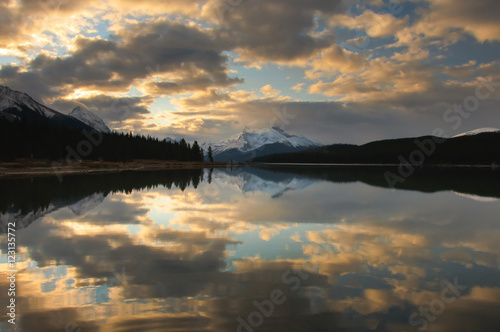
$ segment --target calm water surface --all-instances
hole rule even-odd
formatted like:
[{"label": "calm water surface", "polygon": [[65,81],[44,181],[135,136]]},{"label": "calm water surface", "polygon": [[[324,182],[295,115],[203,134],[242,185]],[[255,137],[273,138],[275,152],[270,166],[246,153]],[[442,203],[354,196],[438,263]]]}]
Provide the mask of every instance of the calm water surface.
[{"label": "calm water surface", "polygon": [[[478,172],[442,170],[415,174],[396,189],[387,188],[382,170],[351,168],[285,168],[276,169],[190,170],[150,173],[66,177],[61,184],[54,178],[1,180],[0,215],[3,232],[1,240],[0,300],[4,309],[8,303],[7,240],[4,227],[11,221],[17,226],[16,330],[24,331],[377,331],[500,331],[500,173],[491,171]],[[14,330],[2,312],[0,330]]]}]

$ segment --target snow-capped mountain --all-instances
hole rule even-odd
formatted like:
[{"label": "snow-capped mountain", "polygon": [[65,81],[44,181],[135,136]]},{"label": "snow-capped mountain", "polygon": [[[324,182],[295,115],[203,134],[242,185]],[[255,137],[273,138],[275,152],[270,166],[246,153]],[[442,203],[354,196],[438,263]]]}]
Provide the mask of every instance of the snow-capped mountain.
[{"label": "snow-capped mountain", "polygon": [[[71,115],[64,114],[50,108],[38,102],[26,93],[10,89],[9,87],[0,85],[0,116],[9,120],[14,120],[24,118],[30,121],[35,121],[48,120],[49,124],[56,126],[63,126],[71,129],[86,130],[94,129],[109,133],[109,129],[102,120],[88,111],[78,110],[73,110]],[[108,131],[104,131],[106,128]]]},{"label": "snow-capped mountain", "polygon": [[103,120],[90,111],[79,106],[76,106],[69,114],[69,115],[86,124],[98,131],[105,133],[110,133],[111,131],[104,122]]},{"label": "snow-capped mountain", "polygon": [[0,212],[0,233],[5,233],[9,222],[15,223],[17,229],[22,229],[28,227],[34,222],[41,219],[50,214],[63,208],[68,207],[76,216],[80,216],[84,215],[91,210],[95,208],[103,202],[106,196],[104,193],[95,193],[75,202],[75,199],[63,200],[56,200],[51,202],[45,207],[40,207],[32,211],[24,211],[16,209],[9,209],[5,212]]},{"label": "snow-capped mountain", "polygon": [[244,162],[255,157],[270,154],[292,152],[321,146],[322,144],[302,136],[291,135],[287,133],[282,129],[274,126],[273,128],[256,132],[257,131],[250,132],[245,130],[240,134],[232,138],[216,143],[206,143],[201,146],[207,153],[209,145],[212,148],[212,153],[215,161],[231,161]]},{"label": "snow-capped mountain", "polygon": [[303,190],[308,187],[314,183],[314,181],[309,179],[297,177],[291,177],[282,181],[275,181],[267,180],[263,179],[256,175],[251,174],[244,178],[245,182],[241,189],[244,193],[253,192],[262,192],[267,194],[273,198],[281,197],[285,192],[297,190]]},{"label": "snow-capped mountain", "polygon": [[465,136],[471,136],[483,133],[494,132],[500,132],[500,129],[494,128],[481,128],[477,129],[465,132],[455,136],[453,138]]},{"label": "snow-capped mountain", "polygon": [[181,141],[181,139],[177,138],[166,137],[165,140],[167,142],[173,143],[177,143]]},{"label": "snow-capped mountain", "polygon": [[5,116],[11,118],[16,119],[20,117],[20,113],[26,108],[42,116],[47,118],[51,118],[55,116],[60,113],[45,106],[35,101],[35,100],[25,93],[13,90],[6,86],[0,85],[0,111],[2,114],[5,113]]},{"label": "snow-capped mountain", "polygon": [[84,215],[85,214],[99,205],[103,202],[105,198],[105,194],[103,193],[95,193],[91,195],[90,195],[74,204],[69,206],[69,208],[75,215],[80,216]]},{"label": "snow-capped mountain", "polygon": [[214,180],[229,186],[233,185],[238,188],[244,193],[264,193],[268,195],[272,198],[282,197],[285,193],[297,190],[304,190],[316,182],[318,182],[318,180],[308,178],[304,176],[291,174],[277,173],[271,171],[249,167],[241,169],[236,169],[232,171],[226,168],[216,169],[212,175]]}]

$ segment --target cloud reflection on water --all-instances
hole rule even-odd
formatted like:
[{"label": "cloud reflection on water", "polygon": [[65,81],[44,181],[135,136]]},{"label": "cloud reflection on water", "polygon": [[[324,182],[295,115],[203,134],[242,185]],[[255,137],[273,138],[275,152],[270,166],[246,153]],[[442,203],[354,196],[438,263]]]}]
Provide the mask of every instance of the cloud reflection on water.
[{"label": "cloud reflection on water", "polygon": [[[74,323],[84,331],[236,331],[238,317],[246,317],[257,308],[252,302],[267,300],[274,289],[282,290],[287,299],[260,328],[275,331],[333,331],[349,329],[390,331],[417,330],[408,322],[411,314],[440,296],[444,280],[458,279],[468,290],[427,326],[427,331],[470,330],[494,331],[499,324],[496,312],[500,311],[500,248],[499,203],[464,199],[450,191],[427,193],[412,191],[393,191],[360,183],[333,183],[299,175],[281,173],[277,177],[247,169],[235,171],[214,170],[211,183],[201,182],[197,188],[179,179],[180,187],[154,186],[145,190],[88,195],[64,207],[49,211],[19,233],[20,254],[18,299],[22,330],[59,331]],[[305,270],[310,277],[294,293],[283,281],[283,274],[290,269]],[[0,282],[1,300],[6,301],[6,278]],[[215,196],[209,188],[219,187]]]}]

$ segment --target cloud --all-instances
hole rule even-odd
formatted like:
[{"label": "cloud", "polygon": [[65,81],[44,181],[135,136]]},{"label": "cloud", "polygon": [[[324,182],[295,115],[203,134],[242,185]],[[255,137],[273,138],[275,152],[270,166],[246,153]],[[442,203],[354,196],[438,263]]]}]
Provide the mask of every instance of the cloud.
[{"label": "cloud", "polygon": [[376,38],[382,38],[395,35],[396,32],[409,25],[409,15],[402,18],[397,18],[388,12],[387,11],[383,11],[376,13],[371,10],[366,10],[362,13],[355,17],[344,14],[334,15],[330,20],[330,24],[333,26],[343,26],[352,29],[357,29],[365,31],[368,36]]},{"label": "cloud", "polygon": [[265,228],[259,232],[259,236],[262,240],[267,241],[268,241],[273,237],[279,234],[280,233],[279,230],[271,228]]},{"label": "cloud", "polygon": [[496,14],[500,9],[500,2],[493,0],[481,0],[472,2],[468,1],[458,3],[452,0],[429,0],[429,10],[422,10],[422,18],[418,23],[416,29],[430,37],[441,37],[446,38],[446,34],[450,32],[455,28],[461,29],[465,32],[474,36],[479,42],[500,40],[500,25]]},{"label": "cloud", "polygon": [[306,71],[306,77],[310,79],[316,79],[325,76],[332,76],[341,73],[349,73],[361,71],[367,65],[368,61],[364,55],[360,53],[355,53],[344,49],[337,45],[334,45],[322,51],[320,56],[311,61],[311,66],[312,68]]},{"label": "cloud", "polygon": [[264,86],[260,89],[260,92],[266,96],[275,96],[281,93],[281,91],[273,88],[270,84],[268,84]]},{"label": "cloud", "polygon": [[[198,135],[198,139],[202,141],[208,141],[227,138],[239,132],[247,126],[256,129],[263,129],[278,125],[288,131],[298,133],[326,143],[340,142],[349,142],[362,143],[374,138],[396,137],[409,135],[406,119],[407,115],[385,104],[378,106],[372,106],[357,102],[338,102],[332,101],[302,102],[274,96],[260,98],[254,94],[240,90],[227,93],[216,91],[197,93],[191,97],[181,98],[175,101],[179,110],[173,113],[172,124],[164,130],[174,130],[179,135]],[[191,131],[193,125],[197,126]]]},{"label": "cloud", "polygon": [[21,15],[13,10],[9,5],[10,1],[6,0],[2,0],[0,3],[0,17],[2,17],[2,20],[0,20],[0,46],[8,46],[10,41],[11,41],[21,33],[21,28],[23,25],[23,19]]},{"label": "cloud", "polygon": [[101,329],[97,322],[90,322],[81,314],[82,310],[75,308],[66,307],[61,309],[54,309],[34,311],[27,311],[20,319],[18,323],[23,330],[30,331],[51,332],[73,328],[78,329],[83,329],[86,331],[97,332]]},{"label": "cloud", "polygon": [[475,60],[470,60],[469,62],[462,65],[454,66],[447,66],[443,69],[443,73],[444,73],[455,78],[465,80],[469,78],[475,74],[477,69],[477,61]]},{"label": "cloud", "polygon": [[21,0],[16,4],[21,12],[27,15],[39,14],[46,15],[56,14],[69,15],[73,14],[93,5],[100,3],[96,0],[92,0],[83,2],[77,2],[66,0],[51,1],[49,0]]},{"label": "cloud", "polygon": [[[498,40],[498,26],[494,13],[497,3],[490,0],[457,4],[449,0],[414,1],[401,4],[405,14],[389,14],[384,11],[388,5],[379,0],[365,2],[280,0],[271,2],[262,0],[223,2],[216,0],[165,1],[160,4],[154,1],[110,0],[103,2],[93,1],[80,3],[25,0],[16,2],[1,0],[0,11],[5,19],[0,22],[0,45],[1,54],[19,56],[16,61],[5,62],[0,68],[0,83],[28,93],[36,99],[64,112],[76,105],[83,104],[111,123],[112,128],[164,136],[182,136],[214,140],[232,135],[246,126],[263,129],[278,119],[292,129],[323,141],[352,140],[354,131],[362,131],[354,142],[410,134],[426,134],[443,121],[442,113],[471,93],[480,79],[491,74],[497,80],[498,62],[483,63],[481,59],[467,59],[461,64],[447,62],[449,47],[469,34],[481,42]],[[277,92],[288,88],[277,81],[254,91],[254,67],[259,67],[264,78],[267,74],[266,64],[278,71],[296,70],[303,75],[303,83],[292,83],[292,91],[301,92],[301,100],[295,101]],[[483,117],[467,121],[471,127],[492,121],[497,94],[492,94],[488,100],[481,103]],[[282,119],[272,112],[286,107],[295,110],[301,120]],[[166,100],[176,108],[160,114],[149,112],[149,105],[164,107]],[[241,76],[249,71],[249,86]]]},{"label": "cloud", "polygon": [[293,90],[297,92],[301,92],[305,83],[299,83],[297,84],[291,88]]},{"label": "cloud", "polygon": [[[449,135],[460,133],[453,131],[449,122],[444,118],[444,114],[455,104],[463,104],[465,96],[475,96],[476,88],[485,93],[484,81],[500,82],[500,74],[495,63],[476,65],[472,76],[468,82],[452,80],[443,81],[439,80],[440,70],[452,70],[423,63],[412,55],[405,61],[400,60],[405,55],[397,54],[390,58],[379,58],[371,60],[362,70],[340,75],[329,81],[327,76],[310,86],[308,92],[335,97],[340,100],[311,102],[299,101],[271,95],[261,98],[253,93],[242,90],[226,92],[222,89],[198,92],[193,95],[173,100],[178,110],[172,113],[171,124],[165,131],[172,130],[178,135],[191,135],[202,141],[208,141],[227,138],[239,132],[247,126],[254,129],[262,129],[279,125],[292,132],[299,133],[326,143],[342,142],[347,143],[364,143],[372,140],[424,135],[429,134],[437,127],[443,128]],[[494,90],[489,95],[487,100],[480,101],[480,111],[464,120],[460,132],[471,129],[488,126],[496,119],[496,102],[500,97],[500,89],[492,86]]]},{"label": "cloud", "polygon": [[[146,23],[133,24],[127,29],[119,32],[110,39],[75,37],[71,53],[65,56],[55,56],[41,54],[29,61],[25,67],[5,64],[0,72],[0,79],[4,84],[15,87],[23,86],[25,82],[31,81],[33,85],[51,87],[51,95],[63,96],[77,89],[88,91],[113,92],[123,92],[143,80],[142,87],[148,92],[160,95],[202,90],[212,87],[223,86],[225,87],[241,83],[241,79],[228,77],[227,57],[222,54],[222,49],[216,45],[210,33],[200,28],[162,20]],[[35,94],[42,95],[45,91],[34,86]]]},{"label": "cloud", "polygon": [[128,13],[132,12],[138,15],[148,14],[149,15],[164,15],[165,13],[174,14],[191,15],[196,16],[199,12],[199,7],[201,3],[206,2],[205,0],[186,0],[182,1],[172,0],[165,0],[160,2],[153,0],[138,1],[130,0],[109,0],[110,5],[115,9],[124,11],[124,12]]},{"label": "cloud", "polygon": [[268,62],[291,63],[304,61],[321,49],[330,45],[335,39],[331,32],[317,33],[315,20],[320,17],[325,17],[344,10],[342,1],[329,1],[313,0],[309,1],[291,0],[280,0],[271,2],[263,0],[245,1],[229,10],[224,10],[221,16],[220,2],[214,0],[206,4],[203,8],[202,13],[204,17],[218,25],[216,30],[219,38],[226,43],[229,49],[235,49],[239,56],[238,60],[252,63],[259,62]]},{"label": "cloud", "polygon": [[83,98],[71,99],[58,99],[50,106],[58,110],[62,110],[63,113],[67,113],[75,107],[78,106],[84,106],[92,112],[107,122],[113,122],[119,125],[121,121],[124,121],[130,119],[144,119],[145,115],[150,114],[149,106],[154,100],[153,98],[148,96],[138,97],[116,97],[101,94]]},{"label": "cloud", "polygon": [[300,242],[298,243],[302,242],[301,237],[301,236],[298,232],[294,232],[294,234],[289,238],[295,242]]},{"label": "cloud", "polygon": [[104,7],[103,3],[95,0],[75,2],[73,1],[31,0],[12,1],[2,0],[0,4],[0,15],[2,19],[0,23],[0,52],[21,58],[31,57],[33,51],[39,54],[40,50],[55,54],[68,46],[71,36],[89,29],[93,26],[93,17]]}]

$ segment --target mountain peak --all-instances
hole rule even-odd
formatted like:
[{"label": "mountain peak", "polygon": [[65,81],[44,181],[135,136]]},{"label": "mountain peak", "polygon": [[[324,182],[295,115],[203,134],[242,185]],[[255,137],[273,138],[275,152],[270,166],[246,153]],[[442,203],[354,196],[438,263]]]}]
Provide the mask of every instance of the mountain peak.
[{"label": "mountain peak", "polygon": [[232,151],[241,156],[235,158],[234,154],[224,159],[231,159],[239,161],[245,161],[241,155],[245,155],[249,154],[254,157],[259,154],[272,150],[272,153],[287,152],[296,151],[321,146],[321,144],[303,136],[298,136],[287,133],[281,128],[277,127],[273,127],[257,131],[250,131],[247,127],[239,134],[229,139],[213,144],[207,143],[203,145],[204,150],[208,151],[208,146],[212,147],[214,157],[217,161],[217,156],[228,154],[224,152]]},{"label": "mountain peak", "polygon": [[81,106],[77,106],[68,114],[78,120],[99,131],[105,133],[110,133],[111,131],[104,122],[103,120],[87,109]]},{"label": "mountain peak", "polygon": [[72,129],[88,129],[92,128],[104,132],[110,132],[109,128],[106,126],[102,120],[87,110],[77,107],[68,115],[59,112],[40,103],[24,92],[14,90],[7,86],[0,85],[0,117],[10,120],[17,120],[24,118],[30,121],[48,120],[50,124],[57,126],[63,126]]},{"label": "mountain peak", "polygon": [[48,118],[52,118],[60,113],[35,101],[32,97],[25,93],[20,91],[14,90],[7,86],[0,85],[0,111],[4,115],[9,115],[10,118],[19,118],[24,109],[28,109],[33,112],[40,116]]},{"label": "mountain peak", "polygon": [[24,93],[19,91],[13,90],[9,87],[8,86],[0,85],[0,95],[8,95],[16,93],[17,94],[26,94]]},{"label": "mountain peak", "polygon": [[70,114],[80,112],[87,112],[88,110],[80,106],[76,106],[70,113]]},{"label": "mountain peak", "polygon": [[0,96],[3,98],[10,98],[19,101],[25,100],[34,101],[33,98],[24,92],[15,90],[10,88],[10,87],[2,85],[0,85]]}]

